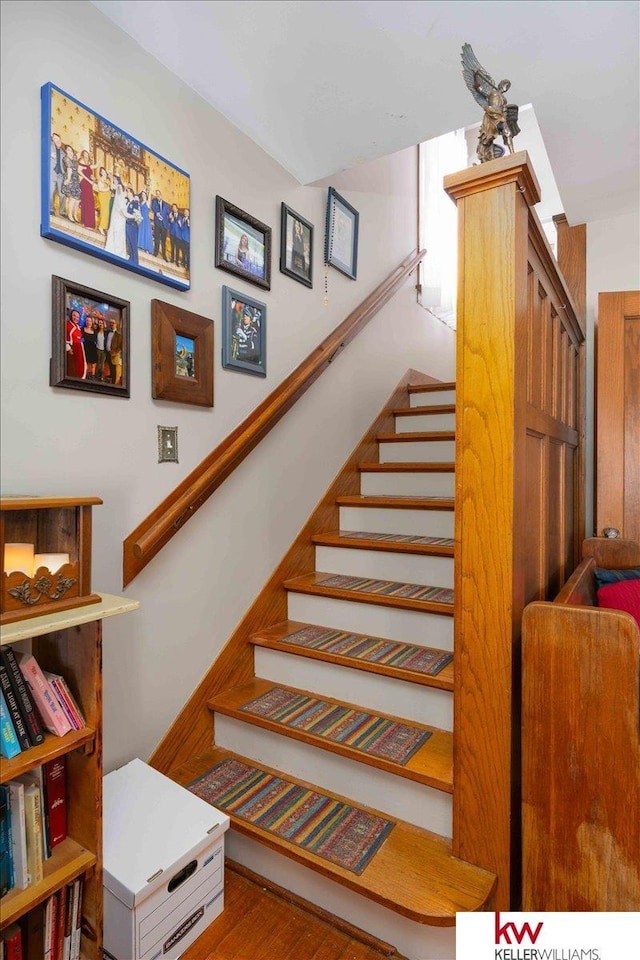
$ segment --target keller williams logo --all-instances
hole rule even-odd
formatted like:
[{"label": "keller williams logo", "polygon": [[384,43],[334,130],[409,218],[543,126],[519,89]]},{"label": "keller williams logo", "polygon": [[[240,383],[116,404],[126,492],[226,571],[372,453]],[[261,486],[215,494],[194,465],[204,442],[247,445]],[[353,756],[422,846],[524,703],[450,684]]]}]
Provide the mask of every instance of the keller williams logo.
[{"label": "keller williams logo", "polygon": [[517,945],[521,945],[526,937],[533,944],[535,944],[543,926],[543,922],[539,922],[536,926],[535,931],[531,929],[531,927],[527,921],[523,923],[520,929],[511,921],[500,926],[500,912],[495,912],[495,945],[500,944],[503,939],[505,943],[510,945],[514,942],[511,938],[512,934]]}]

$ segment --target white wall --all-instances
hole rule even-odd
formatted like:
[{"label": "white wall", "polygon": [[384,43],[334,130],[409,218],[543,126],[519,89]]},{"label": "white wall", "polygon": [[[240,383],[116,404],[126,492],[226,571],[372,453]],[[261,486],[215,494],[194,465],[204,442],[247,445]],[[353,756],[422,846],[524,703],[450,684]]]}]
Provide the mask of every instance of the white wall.
[{"label": "white wall", "polygon": [[593,221],[587,224],[587,381],[586,386],[587,400],[586,437],[587,485],[585,507],[588,534],[602,532],[592,530],[594,519],[594,494],[595,476],[594,453],[594,395],[595,391],[594,352],[594,327],[597,323],[598,293],[610,291],[635,290],[640,288],[640,217],[637,212],[606,220]]},{"label": "white wall", "polygon": [[[105,505],[94,509],[94,589],[121,594],[121,544],[126,535],[415,246],[416,150],[408,150],[331,180],[360,211],[360,257],[357,283],[330,271],[328,308],[323,305],[322,253],[326,186],[301,187],[291,176],[87,2],[8,0],[2,6],[2,441],[3,491],[9,493],[100,495]],[[187,526],[125,592],[142,602],[139,612],[104,623],[105,769],[137,756],[147,757],[224,643],[338,469],[406,369],[411,366],[444,380],[454,377],[453,334],[416,306],[413,288],[407,284]],[[40,149],[40,86],[50,80],[192,174],[192,291],[183,294],[39,237]],[[49,387],[51,274],[131,300],[131,400]],[[149,303],[155,297],[215,319],[215,407],[204,409],[152,400]],[[272,290],[266,293],[213,268],[214,198],[217,193],[273,226]],[[220,296],[225,282],[254,294],[268,303],[268,377],[264,380],[220,368]],[[278,273],[279,213],[282,199],[315,224],[315,283],[312,291]],[[157,424],[178,425],[180,464],[157,464]]]}]

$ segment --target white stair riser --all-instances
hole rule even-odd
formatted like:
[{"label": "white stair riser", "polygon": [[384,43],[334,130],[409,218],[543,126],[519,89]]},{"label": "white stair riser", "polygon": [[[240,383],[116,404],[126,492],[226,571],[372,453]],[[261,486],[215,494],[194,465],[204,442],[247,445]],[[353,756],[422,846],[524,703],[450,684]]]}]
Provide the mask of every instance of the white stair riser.
[{"label": "white stair riser", "polygon": [[455,928],[430,926],[416,923],[356,893],[250,838],[239,834],[232,828],[225,836],[225,851],[227,856],[283,887],[386,942],[394,945],[399,953],[410,960],[453,960],[455,956]]},{"label": "white stair riser", "polygon": [[255,647],[255,671],[257,676],[275,683],[291,686],[314,694],[361,706],[368,711],[376,711],[447,730],[453,730],[453,697],[451,692],[408,682],[398,679],[296,655],[291,655],[268,648]]},{"label": "white stair riser", "polygon": [[221,714],[215,714],[215,744],[260,764],[264,764],[294,778],[316,785],[322,790],[341,795],[358,804],[372,807],[392,818],[398,818],[447,837],[451,836],[452,801],[451,795],[319,748]]},{"label": "white stair riser", "polygon": [[340,507],[340,529],[344,531],[354,531],[407,534],[421,536],[454,537],[454,512],[450,510],[418,510],[387,508],[374,508]]},{"label": "white stair riser", "polygon": [[434,405],[454,404],[456,397],[455,389],[445,390],[418,392],[410,393],[410,406],[414,407]]},{"label": "white stair riser", "polygon": [[453,588],[453,558],[445,557],[423,556],[414,554],[340,547],[316,546],[316,570],[347,575]]},{"label": "white stair riser", "polygon": [[390,639],[453,651],[453,617],[439,615],[339,599],[288,591],[288,615],[289,619]]},{"label": "white stair riser", "polygon": [[455,429],[455,413],[447,414],[420,414],[395,416],[395,429],[396,433],[448,430],[451,431]]},{"label": "white stair riser", "polygon": [[371,472],[363,471],[361,475],[361,494],[368,496],[380,495],[393,496],[454,496],[455,480],[453,472],[442,473],[420,472]]},{"label": "white stair riser", "polygon": [[385,442],[379,443],[379,462],[383,463],[394,462],[455,462],[455,441],[435,440],[426,440],[424,441],[413,441]]}]

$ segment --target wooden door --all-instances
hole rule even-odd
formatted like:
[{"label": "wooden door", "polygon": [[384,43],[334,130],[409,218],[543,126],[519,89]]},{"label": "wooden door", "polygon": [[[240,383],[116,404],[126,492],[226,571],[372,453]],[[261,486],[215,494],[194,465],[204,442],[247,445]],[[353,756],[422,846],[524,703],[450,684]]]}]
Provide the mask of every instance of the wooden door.
[{"label": "wooden door", "polygon": [[596,334],[597,391],[596,398],[596,532],[599,536],[606,527],[617,528],[623,538],[640,541],[640,291],[600,293]]}]

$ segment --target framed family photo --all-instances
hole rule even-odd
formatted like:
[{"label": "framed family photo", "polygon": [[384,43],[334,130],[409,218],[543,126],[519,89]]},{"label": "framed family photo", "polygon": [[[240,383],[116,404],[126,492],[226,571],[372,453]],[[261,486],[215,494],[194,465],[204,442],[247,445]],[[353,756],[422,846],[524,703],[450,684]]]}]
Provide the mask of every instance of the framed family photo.
[{"label": "framed family photo", "polygon": [[190,289],[190,176],[101,115],[49,82],[42,87],[42,158],[41,235],[181,290]]},{"label": "framed family photo", "polygon": [[281,236],[280,259],[280,271],[308,287],[312,288],[313,254],[313,225],[289,207],[283,202],[281,206]]},{"label": "framed family photo", "polygon": [[226,286],[222,287],[222,363],[224,368],[233,368],[249,373],[266,377],[266,318],[267,310],[265,304]]},{"label": "framed family photo", "polygon": [[151,303],[152,343],[152,398],[210,407],[214,406],[213,393],[213,342],[214,328],[212,320],[195,314],[173,305],[154,299]]},{"label": "framed family photo", "polygon": [[52,354],[50,366],[50,385],[129,398],[130,391],[130,303],[105,293],[53,276],[52,281]]},{"label": "framed family photo", "polygon": [[359,212],[342,197],[331,186],[328,191],[325,242],[325,262],[334,267],[355,281],[357,274]]},{"label": "framed family photo", "polygon": [[246,212],[217,195],[216,200],[216,223],[215,266],[228,271],[265,289],[270,289],[271,264],[271,228]]}]

